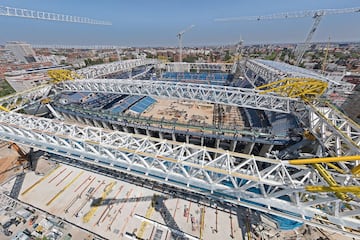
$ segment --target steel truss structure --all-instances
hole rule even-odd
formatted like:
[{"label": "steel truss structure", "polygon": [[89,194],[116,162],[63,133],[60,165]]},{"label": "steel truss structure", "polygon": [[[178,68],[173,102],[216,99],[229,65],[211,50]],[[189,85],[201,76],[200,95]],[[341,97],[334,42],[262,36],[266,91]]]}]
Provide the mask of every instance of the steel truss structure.
[{"label": "steel truss structure", "polygon": [[[118,72],[131,70],[131,69],[139,66],[157,64],[158,62],[157,60],[147,59],[137,59],[131,60],[121,61],[93,66],[81,69],[76,71],[77,74],[83,77],[88,78],[95,77],[99,77]],[[16,93],[2,98],[0,98],[0,108],[15,111],[22,109],[35,102],[49,95],[50,91],[53,87],[52,85],[43,85],[28,90],[20,93]]]},{"label": "steel truss structure", "polygon": [[173,63],[166,63],[165,66],[166,71],[175,72],[190,72],[191,70],[200,71],[217,71],[230,72],[232,69],[234,64],[218,63],[192,63],[177,62]]},{"label": "steel truss structure", "polygon": [[92,19],[85,17],[73,16],[55,13],[46,12],[33,10],[16,8],[3,6],[0,6],[0,15],[4,16],[17,17],[36,19],[54,21],[58,21],[76,23],[88,24],[105,25],[112,25],[112,23],[107,21],[98,20]]},{"label": "steel truss structure", "polygon": [[80,69],[76,71],[77,74],[85,78],[97,78],[105,76],[110,74],[119,72],[124,71],[128,71],[136,67],[147,65],[159,64],[159,61],[154,59],[135,59],[131,60],[119,61],[115,62],[97,65],[92,66]]},{"label": "steel truss structure", "polygon": [[[295,113],[299,118],[300,121],[304,123],[319,141],[331,156],[341,156],[360,155],[360,126],[354,122],[328,102],[319,100],[307,104],[295,107]],[[359,160],[358,162],[348,163],[351,167],[350,168],[346,167],[346,164],[342,163],[341,166],[347,173],[356,164],[360,164]]]},{"label": "steel truss structure", "polygon": [[[69,124],[50,119],[40,118],[9,112],[0,112],[0,139],[7,141],[13,141],[60,155],[112,168],[121,171],[144,176],[160,182],[168,182],[179,187],[211,195],[220,199],[232,201],[262,211],[338,231],[345,226],[359,231],[360,222],[358,218],[360,213],[360,204],[356,201],[343,202],[335,197],[330,193],[314,193],[303,191],[306,185],[322,185],[326,184],[317,171],[309,167],[292,165],[284,161],[277,160],[185,144],[147,137],[74,124]],[[359,185],[358,180],[351,175],[341,174],[335,174],[336,180],[350,186]],[[310,221],[309,218],[327,221],[329,225],[323,226],[314,220]],[[342,231],[346,234],[351,235],[348,231]]]},{"label": "steel truss structure", "polygon": [[165,81],[150,81],[140,80],[118,79],[86,79],[88,80],[68,81],[57,85],[58,90],[62,92],[103,92],[124,94],[139,95],[180,99],[186,99],[210,102],[220,104],[224,104],[242,107],[259,109],[286,113],[290,113],[290,103],[298,101],[297,100],[285,97],[282,97],[270,94],[262,94],[258,91],[249,89],[230,87],[207,85],[187,83],[177,83]]},{"label": "steel truss structure", "polygon": [[36,87],[26,91],[6,96],[7,97],[0,98],[0,109],[1,107],[8,110],[17,111],[24,108],[45,97],[49,94],[52,87],[52,85],[43,85]]},{"label": "steel truss structure", "polygon": [[328,88],[329,92],[334,90],[347,93],[352,91],[355,85],[350,83],[337,81],[333,79],[329,76],[327,77],[305,69],[290,65],[285,63],[265,60],[252,59],[246,61],[246,65],[247,69],[253,71],[256,75],[254,80],[256,81],[257,78],[260,77],[266,80],[267,83],[271,83],[282,79],[287,77],[292,78],[311,78],[320,80],[328,83],[329,87]]},{"label": "steel truss structure", "polygon": [[[360,126],[354,122],[328,102],[321,100],[304,100],[304,102],[300,101],[293,105],[292,111],[299,119],[312,133],[319,141],[326,151],[321,154],[329,154],[333,156],[360,155]],[[307,76],[314,80],[328,82],[331,89],[334,85],[334,81],[330,81],[323,76],[287,64],[262,60],[248,60],[246,66],[257,75],[252,77],[255,82],[258,75],[270,83],[263,87],[279,83],[287,79],[290,79],[285,76]],[[348,172],[353,168],[355,164],[359,165],[359,162],[354,163],[338,163],[344,171]],[[287,84],[288,90],[285,92],[291,95],[301,86],[297,84],[293,85]],[[344,91],[351,91],[353,84],[348,84],[344,83],[344,86],[338,86]],[[324,85],[320,91],[315,91],[316,96],[324,91]]]},{"label": "steel truss structure", "polygon": [[[333,192],[322,193],[306,191],[306,186],[327,186],[328,184],[319,171],[310,166],[292,165],[289,162],[192,145],[76,124],[68,124],[54,120],[19,114],[12,112],[0,112],[0,139],[15,142],[81,161],[87,164],[102,166],[116,171],[125,172],[164,183],[168,183],[187,190],[210,196],[214,199],[221,200],[306,223],[315,226],[343,233],[352,237],[358,237],[357,233],[348,232],[345,228],[351,228],[360,232],[360,206],[358,196],[349,192],[350,200],[345,201],[337,198]],[[294,99],[268,94],[263,94],[255,90],[219,86],[151,81],[96,79],[62,82],[54,87],[42,86],[30,91],[0,99],[0,105],[11,110],[18,110],[47,96],[58,92],[105,92],[196,100],[281,112],[295,112],[329,153],[334,156],[347,155],[360,155],[360,128],[335,108],[325,102],[315,102],[308,105]],[[337,172],[330,170],[333,180],[349,188],[360,186],[359,178],[351,173],[354,163],[338,163],[342,170]],[[258,68],[265,77],[282,76],[283,73],[271,70],[267,73],[265,68]],[[106,70],[100,67],[93,73],[102,75]]]},{"label": "steel truss structure", "polygon": [[307,98],[316,97],[322,95],[326,90],[328,85],[326,82],[320,81],[316,79],[310,78],[284,78],[284,79],[257,87],[256,89],[261,90],[265,93],[270,92],[275,92],[281,96],[285,96],[293,98],[301,97],[302,98]]}]

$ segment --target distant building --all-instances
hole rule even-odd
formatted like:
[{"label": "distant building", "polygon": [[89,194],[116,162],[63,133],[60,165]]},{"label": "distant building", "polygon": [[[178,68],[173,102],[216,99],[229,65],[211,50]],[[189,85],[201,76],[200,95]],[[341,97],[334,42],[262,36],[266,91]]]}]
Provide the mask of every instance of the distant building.
[{"label": "distant building", "polygon": [[36,58],[35,60],[36,55],[35,52],[31,46],[32,45],[22,42],[9,42],[5,44],[5,49],[7,49],[11,51],[19,63],[29,63],[36,62]]},{"label": "distant building", "polygon": [[19,92],[30,89],[39,85],[49,82],[50,79],[48,75],[48,70],[56,69],[60,69],[69,68],[67,67],[62,66],[60,67],[53,67],[37,68],[25,70],[18,70],[10,72],[5,73],[5,78],[6,80],[11,86],[15,91]]}]

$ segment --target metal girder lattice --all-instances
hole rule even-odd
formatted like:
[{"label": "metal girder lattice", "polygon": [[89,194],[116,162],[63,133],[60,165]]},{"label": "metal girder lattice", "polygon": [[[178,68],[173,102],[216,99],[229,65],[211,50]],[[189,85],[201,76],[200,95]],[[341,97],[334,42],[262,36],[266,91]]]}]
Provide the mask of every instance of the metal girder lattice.
[{"label": "metal girder lattice", "polygon": [[[299,117],[300,121],[304,123],[314,135],[330,154],[332,156],[337,156],[360,155],[360,126],[355,123],[344,114],[328,103],[323,101],[314,101],[311,103],[306,104],[305,111],[295,111],[296,115]],[[349,168],[344,164],[340,164],[345,171],[349,171]],[[354,163],[348,163],[352,169]]]},{"label": "metal girder lattice", "polygon": [[286,63],[260,59],[252,59],[246,61],[246,68],[250,70],[255,73],[254,80],[256,81],[257,77],[261,77],[268,83],[274,82],[282,79],[287,77],[292,78],[310,78],[319,80],[328,83],[328,92],[330,93],[334,91],[347,93],[352,91],[355,85],[350,83],[337,80],[329,75],[327,76],[318,74],[318,73],[302,68],[288,64]]},{"label": "metal girder lattice", "polygon": [[43,85],[36,87],[26,91],[6,96],[7,97],[0,98],[0,106],[10,111],[16,111],[22,109],[30,104],[31,104],[47,96],[50,92],[52,86],[50,85]]},{"label": "metal girder lattice", "polygon": [[46,12],[33,10],[16,8],[3,6],[0,6],[0,15],[4,16],[17,17],[36,19],[55,21],[69,22],[76,23],[90,24],[105,25],[112,25],[112,23],[107,21],[98,20],[92,19],[85,17],[73,16],[55,13]]},{"label": "metal girder lattice", "polygon": [[269,83],[276,81],[282,78],[283,77],[285,77],[285,74],[278,70],[276,70],[266,65],[265,64],[250,60],[247,60],[245,64],[246,68],[247,68],[254,72],[258,76],[264,79]]},{"label": "metal girder lattice", "polygon": [[[69,124],[49,119],[23,115],[11,112],[0,112],[0,139],[8,141],[12,141],[85,162],[110,168],[116,170],[146,177],[161,182],[167,182],[179,187],[262,211],[280,216],[351,235],[352,234],[340,228],[347,227],[358,230],[360,224],[359,215],[360,207],[357,201],[344,202],[338,199],[331,193],[317,193],[307,192],[303,189],[308,185],[324,185],[324,182],[317,172],[308,167],[292,165],[285,161],[270,159],[216,149],[207,148],[114,131],[74,124]],[[352,175],[337,174],[336,179],[352,186],[359,183]],[[313,218],[327,221],[329,225],[323,225],[318,222],[307,218]]]},{"label": "metal girder lattice", "polygon": [[288,113],[290,112],[290,103],[298,100],[285,97],[276,96],[271,94],[262,94],[258,91],[250,89],[230,87],[185,83],[177,83],[162,81],[143,81],[115,79],[88,79],[90,80],[70,81],[64,82],[56,86],[61,92],[73,92],[104,92],[124,94],[139,95],[180,99],[196,100],[220,104],[224,104],[236,106]]},{"label": "metal girder lattice", "polygon": [[104,64],[96,65],[80,69],[76,71],[77,74],[86,78],[95,78],[105,76],[114,73],[131,70],[133,68],[140,66],[152,64],[158,64],[159,62],[158,60],[152,59],[135,59],[131,60],[120,61]]},{"label": "metal girder lattice", "polygon": [[295,56],[297,56],[296,62],[295,65],[298,66],[301,62],[306,50],[308,50],[311,43],[312,38],[317,29],[317,28],[320,23],[322,18],[325,13],[320,11],[316,13],[313,15],[314,22],[306,38],[304,43],[300,44],[298,44],[295,50]]},{"label": "metal girder lattice", "polygon": [[264,93],[275,92],[280,95],[289,97],[294,98],[300,97],[305,98],[321,96],[326,90],[328,84],[326,82],[320,81],[316,79],[310,78],[286,78],[267,84],[257,87],[258,90],[262,90]]},{"label": "metal girder lattice", "polygon": [[200,71],[218,71],[229,72],[233,69],[233,64],[219,63],[190,63],[177,62],[173,63],[166,63],[165,66],[166,70],[172,72],[190,72],[191,70]]}]

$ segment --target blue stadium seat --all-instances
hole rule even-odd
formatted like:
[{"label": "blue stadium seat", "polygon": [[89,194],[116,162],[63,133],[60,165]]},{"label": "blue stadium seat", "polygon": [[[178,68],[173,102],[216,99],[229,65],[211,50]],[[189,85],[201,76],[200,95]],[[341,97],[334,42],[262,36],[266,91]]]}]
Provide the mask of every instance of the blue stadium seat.
[{"label": "blue stadium seat", "polygon": [[130,110],[138,113],[142,113],[143,112],[150,106],[154,103],[156,102],[156,100],[150,97],[145,97],[139,101],[130,108]]}]

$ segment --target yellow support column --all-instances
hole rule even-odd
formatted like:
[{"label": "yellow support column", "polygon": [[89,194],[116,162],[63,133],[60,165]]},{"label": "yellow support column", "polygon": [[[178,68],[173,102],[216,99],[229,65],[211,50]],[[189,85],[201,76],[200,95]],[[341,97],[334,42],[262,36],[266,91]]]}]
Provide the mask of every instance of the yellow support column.
[{"label": "yellow support column", "polygon": [[[313,164],[313,165],[315,168],[323,178],[329,185],[331,187],[337,187],[338,185],[336,181],[334,179],[327,171],[322,165],[317,163],[318,164]],[[337,197],[345,201],[349,201],[352,200],[348,195],[342,192],[336,192],[336,191],[334,192]]]},{"label": "yellow support column", "polygon": [[1,106],[0,105],[0,109],[1,111],[10,112],[10,110],[5,107]]},{"label": "yellow support column", "polygon": [[308,191],[313,192],[332,192],[332,191],[345,193],[348,192],[359,194],[360,192],[360,186],[307,186],[304,188]]},{"label": "yellow support column", "polygon": [[356,156],[348,156],[332,157],[320,158],[302,159],[289,160],[288,162],[293,165],[303,165],[308,164],[323,163],[347,161],[356,161],[360,160],[360,156],[358,155],[354,155]]},{"label": "yellow support column", "polygon": [[317,79],[311,78],[286,78],[267,84],[257,87],[257,90],[262,90],[262,93],[274,92],[280,95],[289,97],[294,98],[300,97],[304,99],[315,97],[319,96],[323,94],[327,88],[328,84],[325,82]]}]

